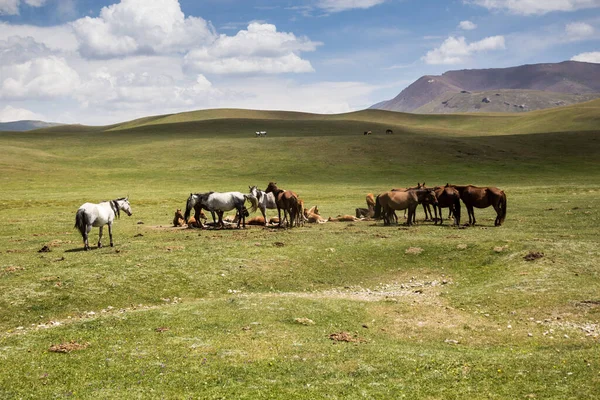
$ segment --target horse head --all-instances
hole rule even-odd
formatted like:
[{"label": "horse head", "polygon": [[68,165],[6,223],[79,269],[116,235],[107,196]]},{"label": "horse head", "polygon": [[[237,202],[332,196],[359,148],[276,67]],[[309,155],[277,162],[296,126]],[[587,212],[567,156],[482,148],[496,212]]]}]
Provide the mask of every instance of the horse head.
[{"label": "horse head", "polygon": [[269,182],[269,183],[265,191],[267,193],[271,193],[277,191],[278,191],[277,183],[275,182]]}]

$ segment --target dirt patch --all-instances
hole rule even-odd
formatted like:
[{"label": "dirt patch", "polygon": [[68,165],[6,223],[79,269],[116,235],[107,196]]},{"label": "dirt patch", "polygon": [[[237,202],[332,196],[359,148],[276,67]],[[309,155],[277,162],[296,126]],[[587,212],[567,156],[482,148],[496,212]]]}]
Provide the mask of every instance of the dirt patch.
[{"label": "dirt patch", "polygon": [[16,266],[8,266],[4,268],[4,272],[7,273],[11,273],[24,270],[26,269],[24,267]]},{"label": "dirt patch", "polygon": [[61,353],[69,353],[73,351],[77,351],[86,349],[90,345],[89,341],[83,344],[81,344],[73,340],[69,342],[64,342],[60,344],[51,345],[48,351],[52,352]]},{"label": "dirt patch", "polygon": [[525,261],[533,261],[540,258],[544,257],[544,254],[540,252],[529,252],[524,258]]},{"label": "dirt patch", "polygon": [[295,318],[294,321],[299,324],[307,326],[314,325],[315,323],[314,321],[308,318]]},{"label": "dirt patch", "polygon": [[45,245],[39,250],[37,251],[40,253],[44,253],[51,252],[51,249],[46,245]]},{"label": "dirt patch", "polygon": [[276,247],[282,247],[286,245],[282,242],[275,242],[272,244]]},{"label": "dirt patch", "polygon": [[405,254],[412,254],[416,255],[420,254],[424,251],[422,248],[416,247],[409,247],[405,252]]},{"label": "dirt patch", "polygon": [[336,342],[362,343],[366,342],[366,339],[362,338],[357,335],[353,335],[347,332],[341,331],[343,332],[333,333],[328,336],[328,338]]},{"label": "dirt patch", "polygon": [[159,327],[154,330],[159,333],[165,332],[170,330],[170,328],[166,327]]}]

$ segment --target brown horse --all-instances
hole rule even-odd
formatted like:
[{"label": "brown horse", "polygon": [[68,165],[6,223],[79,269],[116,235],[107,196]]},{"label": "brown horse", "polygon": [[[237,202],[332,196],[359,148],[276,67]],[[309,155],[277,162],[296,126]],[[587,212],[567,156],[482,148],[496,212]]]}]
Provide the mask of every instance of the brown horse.
[{"label": "brown horse", "polygon": [[435,214],[435,224],[438,224],[438,209],[439,211],[439,220],[440,224],[443,224],[442,208],[450,208],[450,214],[454,216],[456,226],[460,224],[461,211],[460,200],[460,194],[457,189],[447,184],[445,187],[435,187],[434,190],[438,203],[434,208]]},{"label": "brown horse", "polygon": [[[422,204],[425,215],[425,221],[429,221],[433,220],[433,214],[431,211],[430,204],[426,199]],[[424,181],[422,184],[418,182],[416,187],[402,188],[398,188],[390,189],[393,191],[404,191],[422,189],[427,189]],[[416,211],[413,215],[413,223],[416,223]],[[397,217],[394,213],[394,217],[397,222]],[[406,220],[406,209],[404,217]]]},{"label": "brown horse", "polygon": [[330,222],[349,222],[360,221],[361,219],[351,215],[338,215],[337,217],[333,218],[334,217],[329,217],[327,221]]},{"label": "brown horse", "polygon": [[283,210],[285,220],[289,214],[288,225],[291,228],[296,220],[296,215],[298,211],[298,199],[297,195],[293,192],[288,190],[279,189],[275,182],[270,182],[267,187],[265,191],[267,193],[272,193],[275,197],[276,202],[278,211],[279,221],[280,219],[279,227],[283,226],[283,221],[281,218],[281,210]]},{"label": "brown horse", "polygon": [[501,226],[505,219],[507,203],[506,194],[501,190],[495,187],[478,187],[471,185],[462,186],[456,185],[447,185],[453,187],[459,192],[460,196],[468,211],[470,225],[475,225],[476,221],[474,213],[474,207],[479,208],[486,208],[492,206],[497,214],[495,221],[495,226]]},{"label": "brown horse", "polygon": [[433,189],[413,189],[405,191],[389,191],[383,193],[376,197],[375,213],[374,218],[379,219],[383,218],[385,225],[390,225],[395,211],[408,209],[407,225],[412,225],[414,220],[414,214],[419,203],[427,202],[437,206],[437,201]]},{"label": "brown horse", "polygon": [[176,227],[182,227],[184,224],[185,226],[185,220],[182,212],[181,209],[177,209],[174,216],[173,222],[173,226]]},{"label": "brown horse", "polygon": [[355,214],[356,218],[372,218],[374,214],[374,210],[375,202],[374,196],[372,193],[368,193],[366,197],[367,208],[356,208],[355,210]]}]

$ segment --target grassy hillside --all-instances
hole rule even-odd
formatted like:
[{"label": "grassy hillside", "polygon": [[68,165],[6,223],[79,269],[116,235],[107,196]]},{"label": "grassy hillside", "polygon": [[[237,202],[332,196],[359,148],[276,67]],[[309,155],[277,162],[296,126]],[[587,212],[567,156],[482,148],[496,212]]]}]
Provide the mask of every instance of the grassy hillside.
[{"label": "grassy hillside", "polygon": [[[599,321],[600,255],[596,244],[600,202],[600,145],[596,123],[600,101],[584,105],[517,116],[422,116],[373,110],[334,116],[315,116],[307,114],[218,110],[151,118],[108,127],[72,127],[33,132],[0,134],[0,392],[0,398],[402,398],[594,398],[600,383]],[[498,186],[508,193],[508,215],[504,227],[493,228],[495,214],[490,209],[476,210],[479,226],[461,229],[424,222],[421,209],[417,227],[385,226],[371,221],[304,226],[293,230],[265,229],[206,231],[169,228],[175,209],[184,207],[189,192],[246,190],[250,184],[264,188],[270,180],[295,191],[310,205],[318,204],[324,217],[354,213],[354,207],[365,207],[365,194],[425,181],[429,186],[448,182]],[[83,253],[80,235],[73,229],[75,210],[84,202],[115,198],[129,194],[134,215],[114,222],[114,246]],[[62,355],[48,350],[59,344],[74,350]],[[534,262],[523,259],[530,251],[544,254]],[[329,338],[344,331],[350,343]],[[252,137],[258,129],[270,132],[266,138]],[[94,227],[89,240],[93,248],[98,234]],[[395,135],[382,134],[390,126]],[[45,245],[51,252],[37,252]]]},{"label": "grassy hillside", "polygon": [[130,131],[147,132],[177,133],[226,135],[233,134],[252,137],[257,130],[267,130],[270,134],[311,134],[320,136],[329,135],[359,135],[369,130],[377,134],[384,134],[388,128],[401,133],[407,131],[448,136],[472,136],[558,132],[589,131],[597,131],[600,121],[600,99],[553,109],[515,114],[484,113],[470,114],[413,114],[376,110],[366,110],[343,114],[329,115],[292,112],[225,109],[204,110],[161,116],[154,116],[103,127],[89,127],[74,125],[61,128],[42,129],[37,131],[41,133],[60,132],[126,132]]}]

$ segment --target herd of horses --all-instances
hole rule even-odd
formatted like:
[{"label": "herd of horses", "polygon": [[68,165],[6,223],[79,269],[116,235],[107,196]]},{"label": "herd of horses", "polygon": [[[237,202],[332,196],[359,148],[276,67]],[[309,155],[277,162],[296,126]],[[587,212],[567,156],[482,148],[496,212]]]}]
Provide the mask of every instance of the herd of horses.
[{"label": "herd of horses", "polygon": [[[495,187],[478,187],[471,185],[449,185],[434,187],[426,187],[424,183],[410,188],[395,188],[375,196],[370,193],[366,196],[367,208],[356,208],[355,216],[346,215],[325,219],[319,214],[318,207],[305,208],[303,200],[293,191],[279,188],[275,182],[270,182],[264,191],[254,186],[249,186],[249,193],[233,192],[217,192],[191,193],[187,200],[184,214],[178,209],[172,222],[176,226],[183,226],[205,228],[208,223],[201,222],[208,220],[204,211],[210,212],[215,227],[224,228],[227,218],[222,217],[225,212],[235,210],[236,214],[232,222],[237,222],[237,228],[244,227],[250,214],[260,209],[262,217],[249,218],[250,224],[267,226],[271,224],[290,228],[307,223],[320,223],[335,221],[383,220],[385,226],[399,221],[395,211],[404,211],[408,213],[406,224],[411,225],[415,223],[417,206],[421,204],[425,212],[425,220],[443,223],[442,208],[449,208],[449,217],[453,217],[455,225],[460,225],[461,213],[461,201],[465,205],[469,218],[469,226],[476,223],[474,208],[482,208],[493,207],[496,212],[495,226],[501,226],[506,216],[506,193]],[[99,227],[99,236],[98,247],[102,247],[101,243],[103,226],[108,225],[111,246],[113,246],[112,225],[115,218],[120,216],[120,211],[124,211],[128,216],[133,214],[127,197],[95,204],[86,202],[77,210],[75,227],[80,231],[83,238],[85,250],[89,250],[88,235],[93,227]],[[277,209],[278,217],[267,220],[266,209]],[[250,209],[246,208],[246,203],[250,203]],[[432,215],[431,208],[435,211]]]}]

